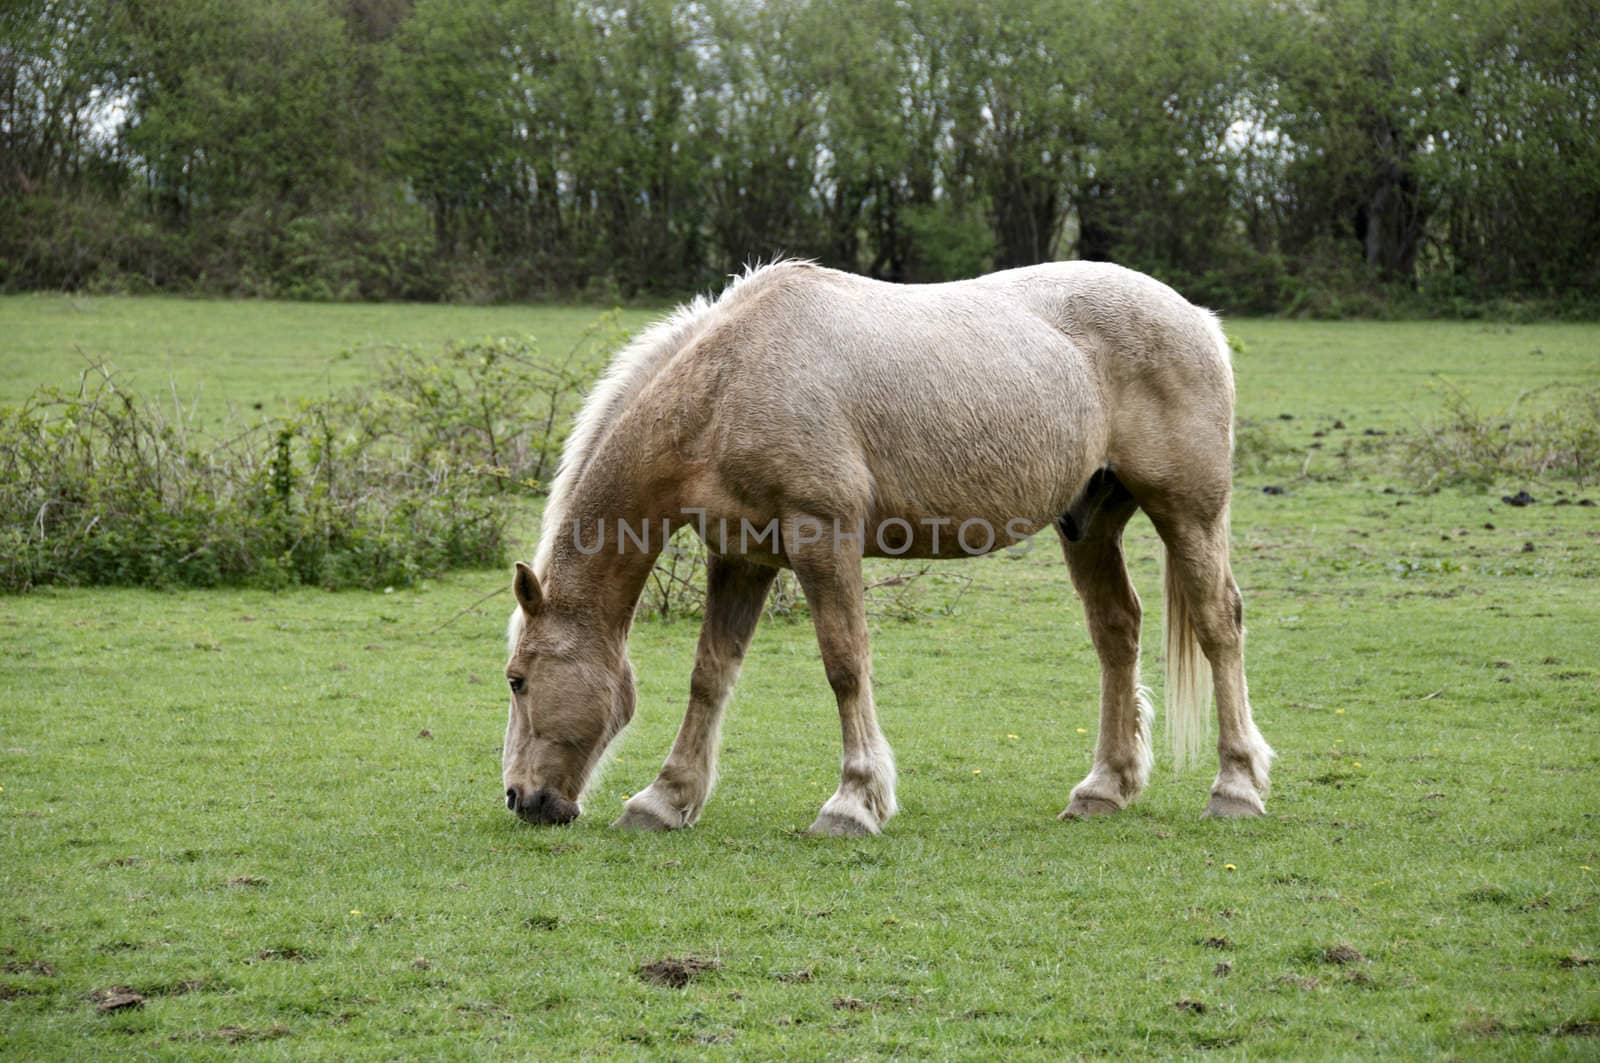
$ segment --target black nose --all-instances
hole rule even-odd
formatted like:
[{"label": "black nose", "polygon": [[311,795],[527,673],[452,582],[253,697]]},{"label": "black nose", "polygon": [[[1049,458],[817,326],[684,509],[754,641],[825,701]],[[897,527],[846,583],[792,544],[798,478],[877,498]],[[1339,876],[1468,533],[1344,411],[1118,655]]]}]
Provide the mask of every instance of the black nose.
[{"label": "black nose", "polygon": [[566,824],[578,817],[580,811],[577,804],[546,788],[542,788],[524,797],[516,787],[507,789],[507,807],[515,812],[524,821],[539,825]]}]

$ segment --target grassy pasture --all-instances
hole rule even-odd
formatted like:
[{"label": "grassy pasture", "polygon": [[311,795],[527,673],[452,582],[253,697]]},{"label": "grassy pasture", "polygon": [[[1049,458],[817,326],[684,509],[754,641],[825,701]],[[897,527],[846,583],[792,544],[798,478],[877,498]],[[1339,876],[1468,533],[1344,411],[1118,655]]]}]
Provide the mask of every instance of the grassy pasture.
[{"label": "grassy pasture", "polygon": [[[310,304],[190,299],[175,297],[112,298],[34,294],[0,298],[0,402],[19,402],[40,385],[74,386],[82,370],[92,363],[105,363],[119,370],[119,379],[148,395],[164,394],[175,386],[187,406],[198,400],[203,418],[221,418],[234,408],[260,407],[269,414],[286,410],[294,401],[367,381],[389,345],[410,343],[423,349],[488,336],[536,334],[546,354],[559,357],[571,349],[599,312],[589,307],[464,307],[434,304]],[[628,310],[622,315],[629,326],[644,325],[654,316],[649,310]]]},{"label": "grassy pasture", "polygon": [[[1090,763],[1097,685],[1095,659],[1055,546],[945,567],[918,588],[926,619],[873,625],[879,712],[900,760],[902,813],[878,840],[814,840],[799,834],[837,782],[837,721],[808,625],[773,621],[759,631],[726,726],[720,786],[696,829],[667,837],[621,836],[605,828],[626,796],[649,783],[681,716],[696,631],[691,623],[641,622],[632,641],[641,711],[582,819],[568,829],[532,830],[499,806],[503,598],[470,609],[504,574],[461,573],[389,594],[45,590],[0,604],[0,1056],[496,1057],[1036,1058],[1222,1050],[1238,1056],[1594,1057],[1600,1021],[1600,508],[1553,505],[1600,489],[1530,482],[1418,495],[1394,472],[1385,446],[1439,409],[1438,372],[1492,409],[1600,381],[1600,329],[1586,326],[1237,322],[1240,417],[1271,432],[1277,447],[1238,479],[1234,565],[1246,595],[1251,691],[1263,731],[1279,752],[1267,819],[1241,825],[1198,821],[1210,773],[1160,767],[1145,799],[1119,818],[1070,825],[1053,819]],[[583,309],[360,307],[25,297],[0,302],[0,402],[76,375],[77,349],[108,356],[145,389],[205,387],[206,402],[274,403],[362,377],[372,345],[531,330],[559,353],[594,314]],[[1129,550],[1146,606],[1146,675],[1160,691],[1155,538],[1139,520]],[[661,960],[707,961],[681,989],[649,983],[639,971]],[[96,991],[131,988],[143,1006],[98,1011]],[[1521,487],[1541,500],[1522,509],[1498,501]]]}]

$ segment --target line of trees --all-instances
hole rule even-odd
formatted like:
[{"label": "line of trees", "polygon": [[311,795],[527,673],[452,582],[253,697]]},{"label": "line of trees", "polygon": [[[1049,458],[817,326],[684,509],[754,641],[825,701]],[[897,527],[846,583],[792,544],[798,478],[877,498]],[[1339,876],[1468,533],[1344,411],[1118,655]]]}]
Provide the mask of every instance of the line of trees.
[{"label": "line of trees", "polygon": [[0,287],[200,290],[315,298],[501,299],[545,295],[677,294],[780,251],[899,281],[931,281],[1068,256],[1114,260],[1163,276],[1196,298],[1228,309],[1359,313],[1404,301],[1461,312],[1503,299],[1582,308],[1600,289],[1600,8],[1591,0],[450,0],[10,0],[0,11]]}]

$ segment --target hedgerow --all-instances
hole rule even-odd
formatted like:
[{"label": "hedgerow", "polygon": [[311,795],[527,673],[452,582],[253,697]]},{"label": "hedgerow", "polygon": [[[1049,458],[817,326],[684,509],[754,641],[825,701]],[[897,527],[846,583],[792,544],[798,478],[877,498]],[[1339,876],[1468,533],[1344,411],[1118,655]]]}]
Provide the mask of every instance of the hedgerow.
[{"label": "hedgerow", "polygon": [[19,407],[0,409],[0,590],[18,592],[49,584],[178,587],[312,585],[333,588],[403,585],[432,572],[505,562],[509,523],[553,472],[574,400],[589,379],[593,348],[616,340],[617,320],[608,316],[563,361],[545,361],[529,339],[502,339],[451,345],[434,357],[407,348],[393,351],[372,387],[301,404],[289,414],[206,429],[179,395],[158,403],[121,386],[113,370],[100,364],[84,374],[76,391],[44,388]]}]

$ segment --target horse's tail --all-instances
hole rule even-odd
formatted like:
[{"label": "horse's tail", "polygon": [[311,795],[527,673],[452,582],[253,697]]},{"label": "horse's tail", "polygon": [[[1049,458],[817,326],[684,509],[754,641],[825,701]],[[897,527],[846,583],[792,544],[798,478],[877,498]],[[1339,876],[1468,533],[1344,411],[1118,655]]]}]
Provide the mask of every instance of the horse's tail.
[{"label": "horse's tail", "polygon": [[1163,563],[1163,602],[1165,657],[1165,695],[1167,724],[1175,765],[1181,769],[1196,762],[1207,728],[1213,684],[1211,667],[1201,649],[1191,614],[1171,558],[1166,556]]}]

